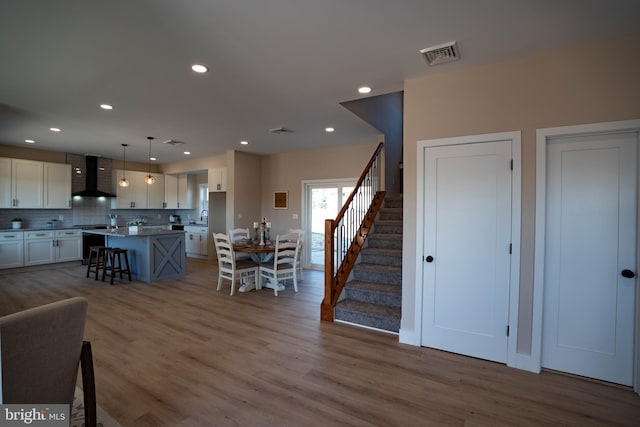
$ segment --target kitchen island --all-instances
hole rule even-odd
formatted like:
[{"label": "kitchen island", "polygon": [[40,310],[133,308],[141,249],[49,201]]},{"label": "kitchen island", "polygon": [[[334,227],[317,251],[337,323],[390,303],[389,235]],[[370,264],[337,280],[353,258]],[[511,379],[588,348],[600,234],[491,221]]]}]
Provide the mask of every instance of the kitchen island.
[{"label": "kitchen island", "polygon": [[132,233],[128,227],[103,230],[83,230],[83,233],[101,235],[105,236],[105,246],[109,247],[127,249],[131,272],[133,279],[148,282],[152,282],[169,279],[184,277],[186,270],[185,232],[176,230],[166,230],[154,228],[142,228]]}]

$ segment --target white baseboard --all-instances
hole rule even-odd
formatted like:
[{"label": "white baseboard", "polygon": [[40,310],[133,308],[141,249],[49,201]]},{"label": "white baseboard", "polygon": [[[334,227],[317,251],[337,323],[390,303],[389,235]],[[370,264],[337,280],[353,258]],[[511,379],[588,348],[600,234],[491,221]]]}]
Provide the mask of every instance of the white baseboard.
[{"label": "white baseboard", "polygon": [[508,360],[507,366],[518,369],[534,373],[539,374],[541,370],[540,369],[539,363],[536,363],[531,355],[516,353],[515,360]]},{"label": "white baseboard", "polygon": [[421,340],[419,334],[417,334],[415,330],[411,329],[406,329],[400,328],[399,335],[399,343],[406,344],[416,346],[421,346]]}]

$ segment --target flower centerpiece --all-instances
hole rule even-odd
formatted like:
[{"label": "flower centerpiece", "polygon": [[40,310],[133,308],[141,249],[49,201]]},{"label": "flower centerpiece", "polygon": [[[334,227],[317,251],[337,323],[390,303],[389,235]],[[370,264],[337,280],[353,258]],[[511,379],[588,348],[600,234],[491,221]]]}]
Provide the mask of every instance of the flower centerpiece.
[{"label": "flower centerpiece", "polygon": [[137,217],[132,220],[127,222],[127,226],[129,227],[129,233],[134,234],[138,233],[141,229],[141,226],[145,225],[147,222],[145,218],[141,217]]},{"label": "flower centerpiece", "polygon": [[22,228],[22,219],[19,217],[14,217],[11,221],[12,225],[12,229],[18,229]]}]

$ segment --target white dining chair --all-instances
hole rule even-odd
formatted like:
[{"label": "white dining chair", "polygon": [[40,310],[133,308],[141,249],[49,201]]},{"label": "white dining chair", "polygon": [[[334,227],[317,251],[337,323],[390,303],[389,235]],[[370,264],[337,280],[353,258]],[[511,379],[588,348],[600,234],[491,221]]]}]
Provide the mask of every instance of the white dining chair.
[{"label": "white dining chair", "polygon": [[235,259],[234,254],[233,247],[229,236],[223,233],[212,233],[216,250],[218,261],[218,267],[219,273],[218,278],[217,291],[221,290],[223,278],[231,281],[231,290],[230,295],[234,296],[235,286],[236,282],[242,280],[250,280],[253,275],[253,279],[257,284],[258,278],[259,265],[250,259]]},{"label": "white dining chair", "polygon": [[[250,232],[248,228],[237,228],[233,229],[229,229],[229,237],[232,244],[235,244],[239,242],[248,241],[251,237]],[[239,253],[235,252],[234,255],[236,260],[245,259],[251,259],[251,256],[249,254]]]},{"label": "white dining chair", "polygon": [[295,292],[298,292],[296,266],[299,250],[299,233],[288,233],[286,234],[277,236],[273,261],[261,263],[259,271],[259,284],[258,288],[262,288],[263,279],[270,281],[273,286],[275,296],[278,296],[278,281],[284,284],[287,279],[292,279]]},{"label": "white dining chair", "polygon": [[237,228],[233,229],[229,229],[229,236],[231,243],[235,243],[239,241],[246,240],[251,238],[250,232],[248,228]]},{"label": "white dining chair", "polygon": [[297,281],[304,281],[304,275],[302,265],[302,257],[304,245],[305,231],[302,229],[290,229],[289,233],[295,233],[299,234],[299,242],[298,255],[296,265]]}]

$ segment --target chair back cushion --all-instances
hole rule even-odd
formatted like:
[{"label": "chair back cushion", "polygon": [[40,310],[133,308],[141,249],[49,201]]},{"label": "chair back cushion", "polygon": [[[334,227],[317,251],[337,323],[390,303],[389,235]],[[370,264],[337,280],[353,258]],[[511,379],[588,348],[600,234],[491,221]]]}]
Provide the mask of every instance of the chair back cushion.
[{"label": "chair back cushion", "polygon": [[81,352],[88,304],[85,298],[76,297],[11,314],[0,318],[0,334],[2,353],[2,395],[4,403],[35,404],[72,404]]}]

